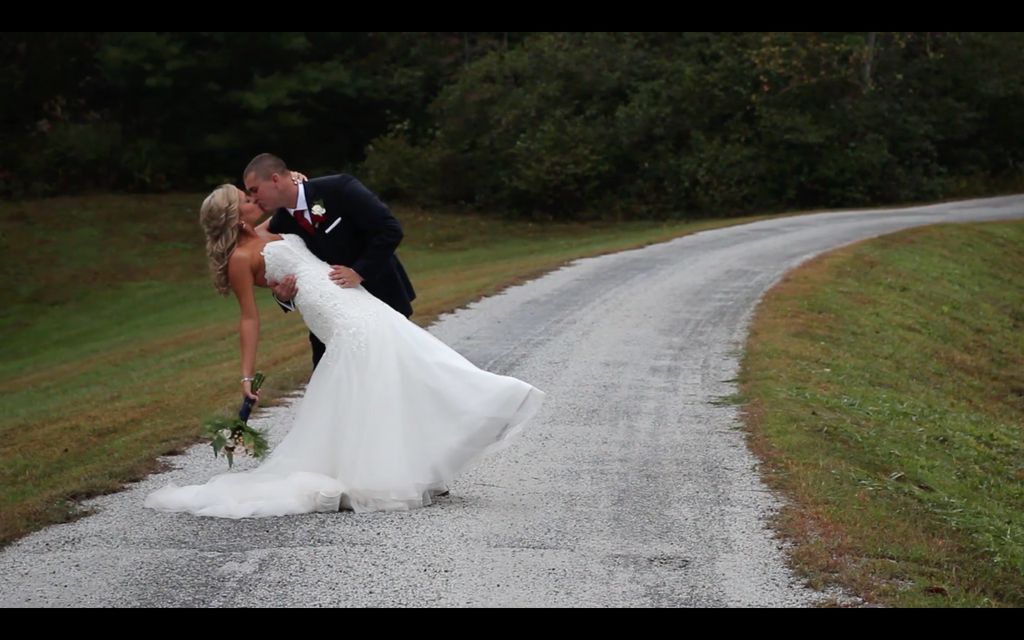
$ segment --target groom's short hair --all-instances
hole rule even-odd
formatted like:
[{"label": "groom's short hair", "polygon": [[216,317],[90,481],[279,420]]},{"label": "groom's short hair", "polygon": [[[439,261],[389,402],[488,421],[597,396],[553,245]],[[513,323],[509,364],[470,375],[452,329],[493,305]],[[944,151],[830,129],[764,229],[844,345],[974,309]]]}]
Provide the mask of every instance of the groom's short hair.
[{"label": "groom's short hair", "polygon": [[261,153],[253,158],[249,163],[243,173],[243,180],[252,173],[255,173],[259,179],[264,180],[269,179],[272,174],[276,173],[283,176],[288,174],[289,171],[284,161],[279,157],[269,153]]}]

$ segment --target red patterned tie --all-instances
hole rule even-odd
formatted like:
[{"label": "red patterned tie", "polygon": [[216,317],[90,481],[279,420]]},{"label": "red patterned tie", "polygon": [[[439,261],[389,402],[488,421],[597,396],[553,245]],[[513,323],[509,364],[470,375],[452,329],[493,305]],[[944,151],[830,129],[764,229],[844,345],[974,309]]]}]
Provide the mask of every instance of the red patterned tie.
[{"label": "red patterned tie", "polygon": [[293,213],[295,219],[302,228],[312,235],[315,235],[315,229],[311,223],[307,219],[305,215],[305,210],[296,209]]}]

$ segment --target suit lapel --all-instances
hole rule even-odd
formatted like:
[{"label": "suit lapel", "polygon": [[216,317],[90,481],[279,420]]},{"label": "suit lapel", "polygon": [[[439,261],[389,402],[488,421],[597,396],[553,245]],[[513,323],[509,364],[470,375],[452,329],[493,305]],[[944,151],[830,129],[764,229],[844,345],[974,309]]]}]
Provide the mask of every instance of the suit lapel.
[{"label": "suit lapel", "polygon": [[307,205],[311,212],[317,200],[321,200],[325,210],[324,219],[316,229],[316,237],[324,237],[330,229],[332,237],[338,232],[341,216],[339,211],[335,211],[326,201],[320,190],[318,190],[309,182],[307,181],[305,191]]}]

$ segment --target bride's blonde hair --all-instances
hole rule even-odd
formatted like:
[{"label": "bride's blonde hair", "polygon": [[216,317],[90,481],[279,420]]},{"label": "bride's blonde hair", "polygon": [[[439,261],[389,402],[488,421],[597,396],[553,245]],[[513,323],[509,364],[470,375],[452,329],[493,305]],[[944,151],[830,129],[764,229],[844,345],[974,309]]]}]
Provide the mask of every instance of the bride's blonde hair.
[{"label": "bride's blonde hair", "polygon": [[206,248],[209,264],[215,287],[220,294],[227,295],[230,291],[228,268],[230,256],[237,244],[240,230],[238,225],[240,201],[237,188],[230,184],[225,184],[218,187],[203,201],[200,211],[200,222],[206,237]]}]

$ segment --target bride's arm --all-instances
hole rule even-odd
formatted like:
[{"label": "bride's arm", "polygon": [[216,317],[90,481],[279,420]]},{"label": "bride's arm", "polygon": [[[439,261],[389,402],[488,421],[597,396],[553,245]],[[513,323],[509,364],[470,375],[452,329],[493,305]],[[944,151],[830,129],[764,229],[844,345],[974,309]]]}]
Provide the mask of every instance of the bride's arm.
[{"label": "bride's arm", "polygon": [[254,374],[257,346],[259,335],[259,316],[254,293],[254,279],[249,255],[247,251],[236,250],[231,257],[229,268],[230,283],[239,303],[240,309],[240,322],[239,327],[241,351],[241,369],[243,389],[246,395],[253,399],[258,399],[258,395],[251,392],[251,379]]}]

